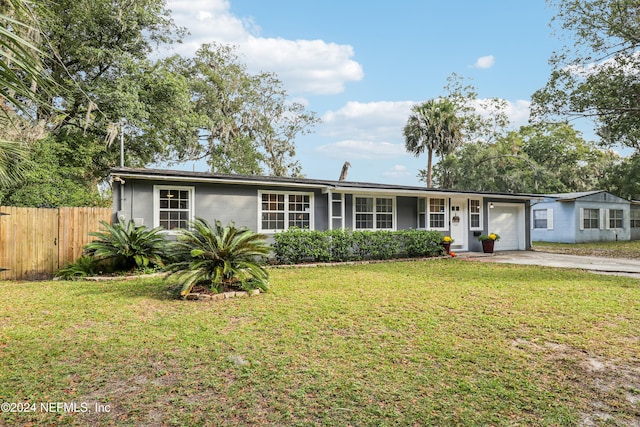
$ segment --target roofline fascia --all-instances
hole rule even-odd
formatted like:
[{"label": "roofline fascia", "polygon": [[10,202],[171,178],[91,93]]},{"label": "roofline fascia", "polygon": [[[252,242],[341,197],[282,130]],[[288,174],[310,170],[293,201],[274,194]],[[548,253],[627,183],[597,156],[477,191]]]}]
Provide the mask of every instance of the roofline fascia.
[{"label": "roofline fascia", "polygon": [[326,185],[320,184],[284,183],[286,182],[271,182],[243,179],[210,178],[200,177],[187,177],[179,176],[157,175],[117,173],[112,173],[112,176],[117,177],[123,177],[129,179],[144,179],[166,181],[197,182],[206,183],[240,184],[257,186],[262,185],[288,187],[295,187],[316,188],[327,192],[331,187]]},{"label": "roofline fascia", "polygon": [[491,198],[498,199],[516,199],[526,201],[536,197],[533,196],[525,195],[492,194],[469,192],[458,192],[434,189],[404,189],[382,188],[372,188],[349,186],[329,186],[332,192],[360,194],[369,193],[378,194],[401,195],[410,195],[425,196],[429,194],[434,194],[441,195],[445,197],[454,197],[458,196]]}]

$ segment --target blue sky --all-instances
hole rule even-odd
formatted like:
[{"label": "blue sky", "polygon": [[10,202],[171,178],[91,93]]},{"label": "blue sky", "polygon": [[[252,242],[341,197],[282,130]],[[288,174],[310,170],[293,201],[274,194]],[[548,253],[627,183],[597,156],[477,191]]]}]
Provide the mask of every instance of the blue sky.
[{"label": "blue sky", "polygon": [[[296,139],[297,157],[307,178],[337,179],[344,161],[351,162],[348,180],[413,185],[423,185],[416,177],[419,169],[426,167],[426,156],[417,158],[405,152],[402,131],[413,104],[443,95],[448,76],[456,72],[476,87],[480,98],[500,97],[509,102],[509,112],[514,128],[527,122],[531,94],[545,84],[550,72],[548,61],[553,51],[560,49],[562,41],[553,36],[549,24],[554,12],[541,0],[454,0],[447,2],[428,0],[365,1],[341,0],[307,1],[292,0],[167,0],[176,24],[187,27],[191,34],[174,51],[190,56],[201,44],[214,41],[236,45],[250,72],[271,71],[278,75],[292,99],[302,102],[323,120],[312,134]],[[206,170],[206,164],[196,165],[196,170]]]}]

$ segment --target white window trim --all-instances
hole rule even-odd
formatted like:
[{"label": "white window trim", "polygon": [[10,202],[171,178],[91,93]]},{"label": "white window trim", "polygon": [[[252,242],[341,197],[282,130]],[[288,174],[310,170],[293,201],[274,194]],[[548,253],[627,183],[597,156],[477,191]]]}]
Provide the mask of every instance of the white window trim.
[{"label": "white window trim", "polygon": [[[579,228],[581,231],[588,230],[596,230],[600,229],[600,230],[604,229],[605,222],[603,217],[604,215],[604,209],[592,208],[586,207],[588,208],[580,208],[579,213]],[[594,210],[598,211],[598,215],[599,227],[595,228],[584,228],[584,218],[585,220],[584,211],[586,210]]]},{"label": "white window trim", "polygon": [[[470,198],[468,202],[468,212],[469,230],[483,230],[483,206],[482,199],[478,198]],[[471,214],[472,216],[471,207],[471,200],[478,201],[479,205],[479,225],[480,226],[476,227],[471,226]]]},{"label": "white window trim", "polygon": [[[390,195],[377,195],[375,196],[367,194],[352,194],[352,229],[362,231],[397,231],[397,211],[396,196]],[[373,199],[373,228],[356,228],[356,198],[369,198]],[[377,212],[375,211],[376,205],[376,198],[385,199],[392,199],[392,228],[386,228],[378,229],[376,226]]]},{"label": "white window trim", "polygon": [[[419,208],[419,201],[417,208],[416,216],[417,229],[426,230],[445,231],[449,230],[448,226],[449,222],[449,213],[450,199],[446,197],[420,197],[419,199],[424,200],[425,204],[425,211],[421,212]],[[444,212],[432,212],[437,214],[444,213],[444,227],[430,227],[430,216],[432,213],[430,209],[430,199],[444,199]],[[425,213],[425,227],[420,227],[419,220],[419,216],[421,213]],[[482,216],[482,207],[481,205],[480,218],[480,223],[481,227],[476,229],[482,230]],[[470,221],[470,215],[469,218]]]},{"label": "white window trim", "polygon": [[630,228],[640,228],[639,226],[637,226],[631,225],[640,220],[640,210],[632,209],[630,211],[630,218],[629,225],[630,223]]},{"label": "white window trim", "polygon": [[[429,197],[426,203],[427,203],[426,207],[427,211],[426,225],[428,230],[445,231],[449,230],[448,223],[449,225],[450,203],[450,199],[446,197]],[[444,227],[431,227],[430,217],[432,213],[444,214]],[[444,199],[444,212],[431,212],[430,199]]]},{"label": "white window trim", "polygon": [[[191,186],[158,185],[153,185],[153,226],[155,228],[160,226],[160,190],[168,190],[189,191],[189,208],[188,221],[194,221],[195,213],[195,187]],[[180,233],[180,230],[165,230],[162,232],[171,235],[175,235]]]},{"label": "white window trim", "polygon": [[[608,208],[606,212],[606,228],[608,229],[619,230],[623,230],[624,228],[624,210],[620,208]],[[621,220],[622,224],[622,227],[610,227],[611,215],[611,211],[615,211],[620,211],[622,212],[622,216]]]},{"label": "white window trim", "polygon": [[[258,206],[257,227],[258,233],[275,234],[289,229],[289,195],[304,195],[309,196],[309,230],[314,230],[314,192],[281,191],[259,190],[258,193]],[[284,207],[284,221],[285,225],[283,230],[275,229],[262,229],[262,194],[276,194],[285,196]]]},{"label": "white window trim", "polygon": [[[531,208],[531,221],[532,229],[539,230],[554,230],[554,220],[553,216],[554,212],[553,208],[537,208],[539,209]],[[546,227],[535,227],[535,211],[546,211],[546,219],[547,223]]]},{"label": "white window trim", "polygon": [[[345,221],[345,193],[336,193],[328,192],[329,210],[329,230],[333,230],[333,223],[334,219],[340,219],[341,223],[340,229],[344,229]],[[333,210],[333,202],[334,204],[333,195],[340,195],[340,210],[339,215],[335,215],[335,213]]]}]

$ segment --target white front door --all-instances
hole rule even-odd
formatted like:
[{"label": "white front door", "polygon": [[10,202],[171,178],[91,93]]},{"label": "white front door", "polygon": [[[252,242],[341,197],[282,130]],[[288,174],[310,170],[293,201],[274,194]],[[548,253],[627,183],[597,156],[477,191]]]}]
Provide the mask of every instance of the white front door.
[{"label": "white front door", "polygon": [[468,250],[468,242],[467,203],[467,199],[450,199],[450,214],[449,218],[450,226],[450,234],[454,242],[451,246],[451,250],[465,251]]}]

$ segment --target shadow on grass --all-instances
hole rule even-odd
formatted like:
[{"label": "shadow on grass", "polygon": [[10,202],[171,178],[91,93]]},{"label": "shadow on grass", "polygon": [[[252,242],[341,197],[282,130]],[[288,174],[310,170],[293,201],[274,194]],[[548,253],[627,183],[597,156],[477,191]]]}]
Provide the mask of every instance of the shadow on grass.
[{"label": "shadow on grass", "polygon": [[86,295],[109,295],[126,298],[149,298],[159,300],[177,300],[171,290],[173,286],[170,281],[158,277],[154,278],[142,278],[126,280],[116,280],[100,282],[87,281],[75,282],[80,289],[80,293]]}]

